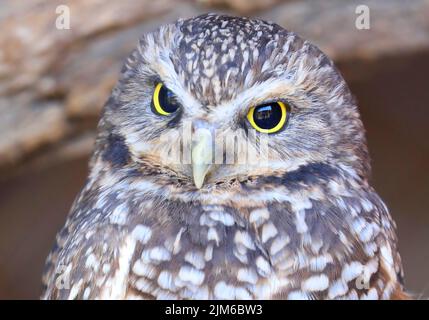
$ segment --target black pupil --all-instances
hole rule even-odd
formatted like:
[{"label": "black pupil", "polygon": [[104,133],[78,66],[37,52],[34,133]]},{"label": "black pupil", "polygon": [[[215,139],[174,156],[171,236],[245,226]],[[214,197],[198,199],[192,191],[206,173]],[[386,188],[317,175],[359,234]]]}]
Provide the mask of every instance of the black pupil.
[{"label": "black pupil", "polygon": [[270,103],[268,104],[261,105],[255,108],[253,116],[255,124],[259,127],[263,129],[271,129],[278,125],[281,120],[282,116],[282,109],[278,103]]},{"label": "black pupil", "polygon": [[162,86],[159,93],[159,101],[160,105],[164,111],[168,113],[172,113],[174,112],[179,108],[179,104],[178,104],[174,95],[169,89],[164,86]]}]

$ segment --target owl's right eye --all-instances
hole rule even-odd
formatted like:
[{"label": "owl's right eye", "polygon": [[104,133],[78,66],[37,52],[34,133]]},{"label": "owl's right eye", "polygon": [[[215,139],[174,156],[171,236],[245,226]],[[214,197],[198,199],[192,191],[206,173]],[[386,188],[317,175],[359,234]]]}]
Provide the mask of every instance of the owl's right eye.
[{"label": "owl's right eye", "polygon": [[173,113],[178,110],[180,106],[173,92],[161,83],[158,83],[155,88],[153,95],[152,102],[151,106],[154,113],[159,114],[157,115],[167,116]]},{"label": "owl's right eye", "polygon": [[279,101],[277,102],[269,103],[250,108],[250,109],[247,115],[247,119],[253,128],[262,133],[269,133],[269,134],[278,132],[283,129],[287,121],[289,115],[288,106],[284,103]]}]

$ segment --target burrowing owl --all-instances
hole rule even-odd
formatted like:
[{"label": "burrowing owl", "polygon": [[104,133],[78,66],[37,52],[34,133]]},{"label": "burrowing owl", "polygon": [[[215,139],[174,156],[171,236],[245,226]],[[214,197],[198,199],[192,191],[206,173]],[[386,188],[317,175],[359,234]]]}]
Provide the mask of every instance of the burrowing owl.
[{"label": "burrowing owl", "polygon": [[[393,222],[384,204],[368,182],[370,169],[364,131],[355,102],[344,80],[329,58],[313,45],[275,24],[259,20],[208,14],[161,27],[143,37],[124,65],[119,80],[105,106],[98,129],[98,136],[87,182],[74,204],[66,222],[48,259],[43,298],[52,299],[136,298],[181,299],[381,299],[404,298],[401,266]],[[168,162],[174,148],[179,150],[180,158]],[[237,161],[245,153],[244,161]]]}]

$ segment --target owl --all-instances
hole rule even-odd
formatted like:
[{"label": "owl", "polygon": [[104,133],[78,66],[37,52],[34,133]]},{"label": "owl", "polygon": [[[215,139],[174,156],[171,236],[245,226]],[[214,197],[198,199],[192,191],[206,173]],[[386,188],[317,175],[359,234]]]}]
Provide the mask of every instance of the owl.
[{"label": "owl", "polygon": [[212,14],[207,14],[160,27],[155,31],[143,36],[124,64],[118,81],[103,109],[87,181],[74,203],[65,225],[57,236],[56,243],[47,260],[42,298],[47,299],[404,299],[408,297],[403,288],[403,276],[394,223],[385,205],[369,183],[370,168],[364,130],[355,101],[346,83],[330,59],[315,46],[274,23],[253,19]]}]

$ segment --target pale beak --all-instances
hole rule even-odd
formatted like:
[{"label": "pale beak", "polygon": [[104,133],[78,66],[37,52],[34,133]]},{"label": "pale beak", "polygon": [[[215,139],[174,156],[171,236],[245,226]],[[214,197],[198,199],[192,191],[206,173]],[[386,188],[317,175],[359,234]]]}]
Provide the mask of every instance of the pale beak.
[{"label": "pale beak", "polygon": [[200,128],[193,133],[192,142],[192,147],[191,154],[192,164],[193,178],[195,186],[199,189],[203,186],[205,178],[211,167],[212,163],[213,156],[212,136],[210,130],[204,128]]}]

